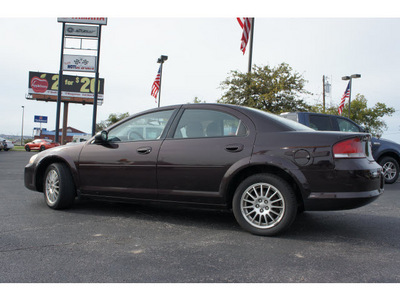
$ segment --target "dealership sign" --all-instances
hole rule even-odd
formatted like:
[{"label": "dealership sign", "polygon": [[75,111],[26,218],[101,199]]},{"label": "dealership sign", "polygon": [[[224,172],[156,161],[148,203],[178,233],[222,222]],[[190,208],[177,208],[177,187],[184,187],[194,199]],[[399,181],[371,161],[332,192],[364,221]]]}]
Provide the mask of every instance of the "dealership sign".
[{"label": "dealership sign", "polygon": [[78,55],[64,55],[63,58],[63,70],[66,71],[70,71],[89,72],[95,72],[96,70],[96,56]]},{"label": "dealership sign", "polygon": [[88,26],[70,25],[66,25],[65,28],[65,35],[68,36],[87,37],[91,37],[95,38],[98,37],[98,27],[96,26]]},{"label": "dealership sign", "polygon": [[[69,75],[63,75],[61,88],[62,92],[62,101],[67,102],[71,102],[87,104],[93,104],[95,82],[95,78]],[[48,101],[57,101],[59,81],[59,74],[34,72],[29,72],[28,99]],[[99,104],[102,103],[104,95],[104,79],[100,78],[98,82],[98,94]]]},{"label": "dealership sign", "polygon": [[99,25],[107,25],[107,18],[101,17],[75,17],[71,18],[57,18],[58,23],[59,22],[68,23],[90,24]]},{"label": "dealership sign", "polygon": [[34,122],[37,123],[47,123],[48,117],[46,116],[41,116],[35,115],[34,118]]}]

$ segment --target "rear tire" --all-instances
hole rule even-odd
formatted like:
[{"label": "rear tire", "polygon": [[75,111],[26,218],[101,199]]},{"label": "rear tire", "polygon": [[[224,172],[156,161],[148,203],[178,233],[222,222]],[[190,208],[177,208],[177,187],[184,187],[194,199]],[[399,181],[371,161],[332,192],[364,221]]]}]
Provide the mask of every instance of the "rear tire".
[{"label": "rear tire", "polygon": [[399,165],[396,159],[392,158],[393,157],[386,156],[379,160],[379,164],[382,166],[384,174],[385,182],[387,184],[391,184],[397,181],[397,180],[399,176]]},{"label": "rear tire", "polygon": [[271,174],[256,174],[245,179],[238,187],[234,195],[233,202],[233,212],[236,219],[242,228],[256,235],[271,236],[279,234],[288,229],[296,217],[298,207],[295,194],[293,190],[288,183],[279,177]]},{"label": "rear tire", "polygon": [[68,208],[72,206],[76,195],[76,191],[72,176],[69,169],[65,164],[59,163],[53,163],[46,170],[44,184],[43,188],[45,201],[48,206],[53,209],[63,209]]}]

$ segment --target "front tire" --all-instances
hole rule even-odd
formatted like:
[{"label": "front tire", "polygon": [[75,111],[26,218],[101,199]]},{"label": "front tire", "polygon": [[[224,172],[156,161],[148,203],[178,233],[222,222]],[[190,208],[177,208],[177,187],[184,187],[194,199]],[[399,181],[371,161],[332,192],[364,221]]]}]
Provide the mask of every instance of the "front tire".
[{"label": "front tire", "polygon": [[383,158],[379,161],[379,163],[383,169],[385,181],[386,184],[391,184],[397,181],[397,180],[399,176],[399,166],[398,162],[393,158],[388,156]]},{"label": "front tire", "polygon": [[30,152],[31,151],[29,146],[25,146],[25,150],[28,152]]},{"label": "front tire", "polygon": [[46,203],[50,208],[55,209],[63,209],[71,207],[74,201],[76,193],[75,187],[72,176],[69,169],[65,164],[59,163],[53,163],[47,168],[45,176],[44,187],[44,198]]},{"label": "front tire", "polygon": [[234,195],[233,202],[233,212],[236,219],[242,228],[256,235],[271,236],[279,234],[288,229],[295,219],[297,212],[297,204],[296,197],[293,190],[288,183],[279,177],[271,174],[258,174],[246,178],[238,187]]}]

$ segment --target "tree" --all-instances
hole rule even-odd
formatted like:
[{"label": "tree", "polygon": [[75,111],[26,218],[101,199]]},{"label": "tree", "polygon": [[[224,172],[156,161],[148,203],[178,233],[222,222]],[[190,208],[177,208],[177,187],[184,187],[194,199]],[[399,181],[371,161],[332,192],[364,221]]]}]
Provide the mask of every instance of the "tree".
[{"label": "tree", "polygon": [[192,103],[197,104],[202,103],[206,103],[206,101],[204,101],[200,100],[197,96],[193,99],[193,102],[188,102],[188,104]]},{"label": "tree", "polygon": [[[367,108],[367,100],[364,95],[357,94],[355,99],[351,100],[351,106],[350,117],[353,121],[362,126],[375,136],[380,137],[387,128],[387,124],[382,118],[385,116],[391,116],[395,111],[394,107],[389,107],[384,103],[379,102],[375,104],[375,106],[371,108]],[[331,106],[325,109],[325,112],[328,114],[338,115],[338,109],[339,105]],[[322,105],[313,105],[311,111],[322,113]],[[346,104],[343,110],[342,115],[346,117],[348,116],[348,104]]]},{"label": "tree", "polygon": [[273,69],[267,65],[262,67],[254,65],[251,73],[242,73],[238,71],[231,71],[230,76],[226,80],[221,83],[221,87],[225,92],[218,102],[223,103],[241,105],[256,108],[277,114],[286,111],[308,111],[311,107],[301,97],[311,94],[303,88],[306,82],[302,76],[296,72],[286,63],[282,63]]},{"label": "tree", "polygon": [[103,121],[100,122],[96,124],[96,132],[102,131],[103,130],[113,124],[129,116],[129,113],[127,112],[125,113],[118,113],[120,114],[112,113],[110,114],[107,120]]}]

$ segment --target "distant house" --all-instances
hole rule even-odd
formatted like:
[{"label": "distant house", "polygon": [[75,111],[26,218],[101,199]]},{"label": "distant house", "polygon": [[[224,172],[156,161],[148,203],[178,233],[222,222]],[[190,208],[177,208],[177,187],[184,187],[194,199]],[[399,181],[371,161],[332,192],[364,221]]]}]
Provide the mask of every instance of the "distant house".
[{"label": "distant house", "polygon": [[[34,131],[34,139],[50,139],[54,141],[55,139],[55,130],[51,131],[47,131],[46,129],[39,129]],[[68,142],[72,142],[74,136],[84,135],[88,135],[88,134],[72,127],[67,127],[67,132],[65,142],[64,140],[62,144],[64,144]],[[59,137],[61,140],[62,134],[62,129],[60,129],[59,132]]]}]

